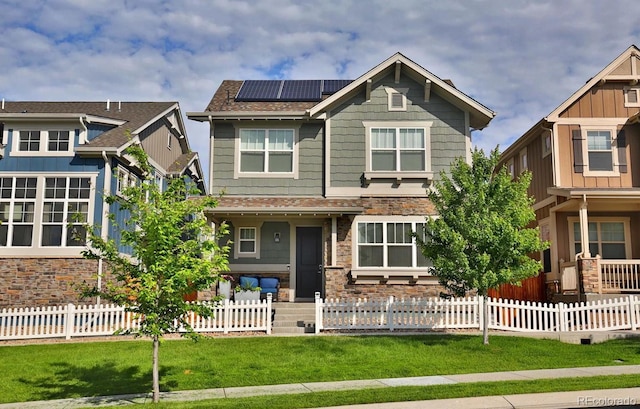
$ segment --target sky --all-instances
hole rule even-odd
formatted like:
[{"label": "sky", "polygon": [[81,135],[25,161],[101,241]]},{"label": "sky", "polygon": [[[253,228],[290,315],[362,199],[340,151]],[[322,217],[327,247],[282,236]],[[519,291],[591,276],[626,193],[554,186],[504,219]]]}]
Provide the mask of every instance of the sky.
[{"label": "sky", "polygon": [[[237,0],[0,0],[0,98],[10,101],[178,101],[183,112],[202,112],[223,79],[355,79],[398,51],[440,78],[452,80],[456,87],[498,114],[486,129],[472,132],[473,143],[486,151],[499,145],[502,150],[555,108],[632,44],[640,45],[640,2],[636,0],[329,0]],[[206,175],[208,167],[208,125],[185,118],[191,149],[199,152]]]}]

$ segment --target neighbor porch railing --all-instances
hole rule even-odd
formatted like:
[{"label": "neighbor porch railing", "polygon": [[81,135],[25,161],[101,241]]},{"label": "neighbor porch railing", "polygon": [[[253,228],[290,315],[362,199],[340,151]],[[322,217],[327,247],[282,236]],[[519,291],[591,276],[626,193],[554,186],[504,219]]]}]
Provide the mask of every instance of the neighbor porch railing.
[{"label": "neighbor porch railing", "polygon": [[599,272],[601,279],[602,293],[608,293],[636,292],[640,291],[640,260],[617,260],[599,259]]}]

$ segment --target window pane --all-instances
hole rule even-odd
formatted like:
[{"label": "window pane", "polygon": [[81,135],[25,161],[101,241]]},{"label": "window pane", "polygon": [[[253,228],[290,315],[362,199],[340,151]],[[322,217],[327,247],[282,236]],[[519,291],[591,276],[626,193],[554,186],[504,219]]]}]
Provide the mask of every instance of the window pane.
[{"label": "window pane", "polygon": [[32,240],[33,225],[14,225],[13,230],[12,246],[31,246]]},{"label": "window pane", "polygon": [[400,129],[400,149],[424,149],[425,145],[424,136],[424,129]]},{"label": "window pane", "polygon": [[580,226],[579,222],[574,222],[573,225],[574,236],[574,240],[575,242],[579,242],[581,238],[580,235]]},{"label": "window pane", "polygon": [[623,242],[625,241],[624,230],[624,224],[621,222],[602,222],[601,225],[601,241],[616,241]]},{"label": "window pane", "polygon": [[62,225],[44,225],[42,231],[42,246],[60,246],[62,243]]},{"label": "window pane", "polygon": [[0,222],[2,222],[2,224],[0,224],[0,226],[4,224],[6,227],[6,223],[9,221],[10,211],[10,203],[8,202],[0,202]]},{"label": "window pane", "polygon": [[400,153],[401,161],[401,171],[425,171],[425,158],[424,151],[403,151]]},{"label": "window pane", "polygon": [[588,131],[587,134],[588,150],[611,150],[611,139],[609,131]]},{"label": "window pane", "polygon": [[240,130],[241,144],[241,150],[265,150],[265,130],[245,129]]},{"label": "window pane", "polygon": [[35,198],[36,194],[36,184],[37,178],[16,178],[15,198]]},{"label": "window pane", "polygon": [[241,154],[241,166],[240,170],[243,172],[264,172],[265,158],[264,153],[249,153],[245,152]]},{"label": "window pane", "polygon": [[11,198],[12,194],[13,178],[9,177],[5,177],[7,178],[0,178],[0,198]]},{"label": "window pane", "polygon": [[280,150],[293,151],[293,130],[269,130],[269,150]]},{"label": "window pane", "polygon": [[598,240],[598,232],[597,230],[598,224],[594,222],[589,222],[588,225],[588,231],[589,241],[592,242],[597,242]]},{"label": "window pane", "polygon": [[383,246],[359,246],[358,250],[359,256],[359,267],[383,267]]},{"label": "window pane", "polygon": [[372,170],[377,171],[396,171],[396,155],[395,151],[373,151],[372,154]]},{"label": "window pane", "polygon": [[403,94],[399,93],[392,93],[391,96],[391,106],[394,108],[403,108]]},{"label": "window pane", "polygon": [[602,253],[601,255],[603,259],[626,259],[625,247],[624,243],[602,243]]},{"label": "window pane", "polygon": [[612,152],[589,152],[588,156],[589,162],[589,170],[609,171],[613,171],[612,156]]},{"label": "window pane", "polygon": [[0,246],[7,246],[8,232],[8,226],[5,224],[0,224]]},{"label": "window pane", "polygon": [[293,153],[289,152],[277,152],[279,153],[269,152],[269,172],[292,172]]},{"label": "window pane", "polygon": [[45,198],[65,198],[66,190],[66,182],[67,182],[66,178],[46,178],[45,185]]},{"label": "window pane", "polygon": [[69,246],[84,246],[86,242],[86,230],[83,226],[79,225],[74,225],[67,228],[67,232],[66,245]]},{"label": "window pane", "polygon": [[46,223],[62,223],[64,218],[64,202],[45,202],[43,206],[43,221]]},{"label": "window pane", "polygon": [[395,149],[396,146],[395,129],[377,128],[371,130],[371,145],[372,149],[380,149],[384,148],[391,149]]},{"label": "window pane", "polygon": [[254,228],[240,228],[240,239],[243,240],[254,240],[256,231]]},{"label": "window pane", "polygon": [[420,250],[420,248],[417,248],[417,266],[420,267],[432,267],[433,265],[432,261],[424,256]]},{"label": "window pane", "polygon": [[412,263],[412,246],[388,246],[388,267],[411,267]]},{"label": "window pane", "polygon": [[255,242],[253,241],[241,241],[240,244],[240,252],[245,253],[254,253],[255,251]]}]

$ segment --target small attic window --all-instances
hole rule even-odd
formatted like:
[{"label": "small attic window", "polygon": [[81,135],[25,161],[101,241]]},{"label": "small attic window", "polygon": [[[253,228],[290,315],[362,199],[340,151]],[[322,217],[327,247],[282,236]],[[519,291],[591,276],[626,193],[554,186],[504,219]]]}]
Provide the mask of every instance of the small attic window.
[{"label": "small attic window", "polygon": [[625,103],[625,107],[640,107],[640,87],[625,87],[624,90]]},{"label": "small attic window", "polygon": [[388,97],[388,111],[407,111],[406,93],[408,92],[408,89],[396,89],[388,87],[385,87]]}]

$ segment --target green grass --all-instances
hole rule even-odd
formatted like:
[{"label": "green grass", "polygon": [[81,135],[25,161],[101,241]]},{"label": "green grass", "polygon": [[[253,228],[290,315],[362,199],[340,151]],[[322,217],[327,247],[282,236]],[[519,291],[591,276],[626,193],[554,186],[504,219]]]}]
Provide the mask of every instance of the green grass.
[{"label": "green grass", "polygon": [[[588,366],[640,364],[640,343],[632,339],[615,340],[600,344],[588,345],[563,344],[557,341],[525,338],[492,336],[490,345],[484,347],[479,336],[454,335],[421,335],[417,336],[379,336],[206,338],[196,343],[186,340],[173,340],[163,343],[160,350],[161,390],[169,391],[224,387],[399,377]],[[0,347],[0,370],[2,374],[0,389],[0,403],[35,400],[148,392],[151,388],[151,343],[146,341],[63,343]]]}]

